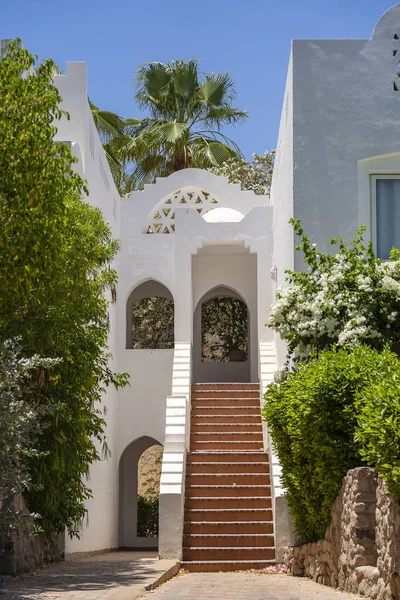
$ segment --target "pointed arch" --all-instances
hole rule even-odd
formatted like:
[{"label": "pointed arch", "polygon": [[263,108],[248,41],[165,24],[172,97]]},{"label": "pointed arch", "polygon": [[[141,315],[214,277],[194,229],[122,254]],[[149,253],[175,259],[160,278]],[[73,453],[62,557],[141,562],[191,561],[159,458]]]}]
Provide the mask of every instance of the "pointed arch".
[{"label": "pointed arch", "polygon": [[[174,335],[174,298],[169,289],[162,283],[154,279],[147,279],[138,285],[130,292],[126,304],[126,349],[173,349]],[[153,337],[154,345],[150,344]],[[137,335],[135,339],[135,328]]]}]

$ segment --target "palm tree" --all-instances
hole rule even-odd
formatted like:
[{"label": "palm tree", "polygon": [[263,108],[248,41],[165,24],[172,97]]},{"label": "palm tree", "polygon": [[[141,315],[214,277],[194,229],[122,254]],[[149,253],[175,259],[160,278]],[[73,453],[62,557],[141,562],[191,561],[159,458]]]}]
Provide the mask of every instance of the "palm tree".
[{"label": "palm tree", "polygon": [[132,187],[141,187],[144,183],[153,181],[155,177],[168,175],[175,171],[189,167],[208,168],[220,165],[229,158],[242,156],[239,147],[221,131],[222,126],[236,124],[247,119],[247,113],[232,107],[235,92],[234,83],[228,74],[208,74],[200,77],[197,60],[178,60],[168,64],[158,62],[145,64],[139,70],[136,77],[137,91],[135,97],[140,109],[148,112],[149,116],[138,123],[132,124],[134,129],[129,141],[119,150],[119,155],[125,165],[131,165],[128,178]]},{"label": "palm tree", "polygon": [[93,119],[100,137],[115,183],[120,193],[124,195],[125,189],[125,165],[122,157],[125,152],[125,148],[131,141],[131,137],[141,123],[140,120],[132,118],[125,119],[113,112],[101,110],[88,99]]}]

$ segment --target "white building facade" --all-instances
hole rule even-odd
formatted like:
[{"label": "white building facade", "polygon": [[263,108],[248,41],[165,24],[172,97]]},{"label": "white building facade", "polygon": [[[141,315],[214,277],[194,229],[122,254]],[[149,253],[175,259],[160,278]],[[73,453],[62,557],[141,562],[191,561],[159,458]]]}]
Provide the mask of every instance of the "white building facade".
[{"label": "white building facade", "polygon": [[[87,99],[86,64],[68,62],[67,75],[54,78],[71,119],[60,122],[56,140],[69,141],[78,160],[77,169],[88,182],[90,202],[100,207],[115,236],[121,240],[121,249],[116,264],[119,276],[116,303],[110,307],[112,368],[130,373],[131,385],[120,391],[108,390],[103,401],[107,407],[107,433],[112,458],[93,465],[89,476],[94,498],[88,502],[89,518],[80,539],[66,540],[66,553],[103,550],[109,548],[154,546],[154,538],[138,538],[136,513],[137,463],[142,451],[156,443],[164,446],[161,482],[159,551],[162,556],[181,559],[186,457],[190,439],[191,386],[195,383],[260,382],[260,407],[264,390],[285,360],[285,346],[265,325],[277,289],[285,285],[285,269],[300,269],[303,263],[294,250],[294,235],[288,219],[298,217],[307,233],[326,250],[331,237],[342,236],[348,242],[364,224],[382,256],[392,244],[400,247],[400,3],[381,17],[370,40],[299,40],[293,41],[279,135],[271,198],[258,196],[206,171],[187,169],[161,179],[126,198],[119,198],[91,115]],[[201,360],[201,305],[219,294],[245,301],[249,317],[249,342],[248,361],[208,363]],[[136,301],[152,296],[166,298],[174,302],[174,347],[167,349],[132,350],[132,307]],[[279,465],[271,450],[265,426],[262,443],[270,455],[275,545],[279,560],[282,548],[293,539],[279,478]]]}]

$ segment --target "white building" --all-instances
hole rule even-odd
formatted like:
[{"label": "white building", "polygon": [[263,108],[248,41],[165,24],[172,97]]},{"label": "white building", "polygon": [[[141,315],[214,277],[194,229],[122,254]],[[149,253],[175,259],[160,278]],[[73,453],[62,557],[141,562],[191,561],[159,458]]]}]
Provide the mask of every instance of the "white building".
[{"label": "white building", "polygon": [[[122,200],[117,193],[88,107],[85,63],[68,63],[67,74],[55,79],[71,119],[60,124],[57,139],[71,141],[74,154],[79,157],[78,169],[88,182],[90,193],[89,201],[100,207],[122,245],[117,262],[119,277],[116,304],[110,308],[111,330],[110,343],[116,370],[130,373],[132,385],[119,392],[109,389],[104,400],[108,410],[107,434],[112,453],[110,460],[92,465],[90,483],[94,498],[88,502],[89,519],[80,540],[66,540],[67,553],[154,545],[154,539],[137,537],[136,520],[137,461],[143,450],[155,443],[164,445],[161,485],[159,554],[181,559],[183,543],[186,457],[190,444],[191,385],[195,384],[236,382],[238,389],[254,396],[255,384],[261,384],[256,401],[262,403],[262,392],[285,357],[285,347],[264,324],[277,287],[285,286],[284,269],[301,268],[301,257],[295,254],[293,230],[288,224],[289,217],[299,218],[308,234],[322,247],[328,248],[329,238],[340,235],[349,241],[364,223],[382,257],[392,245],[400,246],[400,3],[383,15],[369,40],[293,40],[279,135],[271,198],[258,196],[209,173],[194,169],[180,171]],[[248,312],[248,360],[211,363],[202,362],[201,306],[215,296],[228,296],[245,302]],[[174,348],[132,350],[132,305],[149,295],[174,300]],[[279,466],[272,453],[270,457],[275,545],[278,560],[291,535],[290,522],[279,482]],[[270,453],[267,433],[264,426],[261,447]],[[227,509],[221,500],[220,515]],[[262,562],[260,553],[252,562]],[[231,520],[241,521],[237,513]]]}]

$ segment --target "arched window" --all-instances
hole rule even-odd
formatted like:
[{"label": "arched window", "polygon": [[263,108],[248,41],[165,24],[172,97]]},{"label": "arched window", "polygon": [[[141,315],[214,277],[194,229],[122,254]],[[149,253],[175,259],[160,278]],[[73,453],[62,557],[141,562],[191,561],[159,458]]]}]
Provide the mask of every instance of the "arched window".
[{"label": "arched window", "polygon": [[129,298],[127,304],[127,348],[138,349],[173,349],[174,345],[174,304],[172,295],[167,288],[160,283],[155,281],[147,281],[134,289]]},{"label": "arched window", "polygon": [[205,301],[201,306],[201,331],[202,353],[202,362],[247,362],[248,358],[248,344],[249,340],[248,331],[248,312],[246,304],[240,299],[228,296],[219,296]]}]

